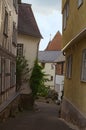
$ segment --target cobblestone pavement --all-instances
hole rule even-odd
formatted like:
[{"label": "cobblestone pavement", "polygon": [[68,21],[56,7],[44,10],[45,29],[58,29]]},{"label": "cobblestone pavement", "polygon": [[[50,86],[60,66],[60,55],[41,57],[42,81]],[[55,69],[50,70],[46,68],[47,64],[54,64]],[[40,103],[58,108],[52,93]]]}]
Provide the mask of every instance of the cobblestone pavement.
[{"label": "cobblestone pavement", "polygon": [[73,130],[73,129],[69,127],[71,126],[68,126],[65,122],[58,118],[58,106],[54,104],[52,104],[44,103],[40,102],[35,103],[37,104],[37,107],[35,108],[38,108],[33,111],[25,111],[18,113],[16,117],[14,118],[10,118],[6,121],[0,124],[0,130]]}]

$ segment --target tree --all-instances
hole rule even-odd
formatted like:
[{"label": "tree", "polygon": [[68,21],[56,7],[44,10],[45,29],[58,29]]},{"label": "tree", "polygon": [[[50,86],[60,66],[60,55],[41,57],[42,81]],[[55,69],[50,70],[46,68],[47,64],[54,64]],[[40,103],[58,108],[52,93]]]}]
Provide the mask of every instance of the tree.
[{"label": "tree", "polygon": [[45,73],[41,70],[43,70],[43,67],[38,64],[38,60],[36,60],[34,64],[34,65],[30,79],[30,86],[32,90],[33,97],[35,98],[37,95],[37,93],[41,93],[43,90],[44,84],[47,79],[45,77]]},{"label": "tree", "polygon": [[27,61],[23,55],[23,57],[19,57],[19,55],[16,60],[16,85],[17,83],[16,87],[16,91],[20,90],[21,86],[24,82],[29,82],[29,77],[30,79],[29,72],[32,70],[28,68],[30,67],[29,66],[27,62]]}]

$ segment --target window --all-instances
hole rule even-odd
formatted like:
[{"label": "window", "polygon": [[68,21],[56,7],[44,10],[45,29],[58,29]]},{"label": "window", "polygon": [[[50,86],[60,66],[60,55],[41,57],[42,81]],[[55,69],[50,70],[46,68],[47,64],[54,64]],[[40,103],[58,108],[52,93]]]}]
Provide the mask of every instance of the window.
[{"label": "window", "polygon": [[51,69],[53,70],[55,65],[53,64],[51,64]]},{"label": "window", "polygon": [[69,0],[67,0],[65,6],[64,5],[63,16],[63,29],[67,28],[66,27],[67,21],[67,19],[69,15]]},{"label": "window", "polygon": [[13,22],[13,33],[12,38],[12,42],[16,47],[17,43],[17,33],[16,24],[17,23]]},{"label": "window", "polygon": [[10,80],[11,78],[11,84],[10,82],[12,88],[13,87],[16,85],[16,64],[12,62],[11,63],[11,75]]},{"label": "window", "polygon": [[57,63],[56,70],[56,74],[59,75],[63,75],[64,73],[64,62],[59,62],[61,63]]},{"label": "window", "polygon": [[71,55],[67,57],[66,68],[66,76],[67,78],[71,78],[72,76],[72,55]]},{"label": "window", "polygon": [[83,52],[82,57],[82,70],[81,79],[82,81],[86,81],[86,48]]},{"label": "window", "polygon": [[16,13],[18,13],[18,0],[13,0],[13,5],[15,9]]},{"label": "window", "polygon": [[83,4],[83,0],[78,0],[78,7],[79,7]]},{"label": "window", "polygon": [[2,66],[1,73],[1,91],[2,93],[5,92],[5,58],[3,56],[1,59],[1,68]]},{"label": "window", "polygon": [[53,76],[51,76],[51,81],[53,81]]},{"label": "window", "polygon": [[2,70],[1,65],[1,56],[0,58],[0,95],[1,93],[1,89],[2,91],[1,84],[1,68]]},{"label": "window", "polygon": [[6,89],[10,88],[10,59],[5,59],[5,87]]},{"label": "window", "polygon": [[17,56],[21,56],[19,57],[23,56],[23,44],[17,44]]},{"label": "window", "polygon": [[8,13],[5,9],[5,13],[4,24],[4,31],[3,32],[5,36],[8,36]]},{"label": "window", "polygon": [[44,69],[45,67],[45,63],[41,63],[41,65]]}]

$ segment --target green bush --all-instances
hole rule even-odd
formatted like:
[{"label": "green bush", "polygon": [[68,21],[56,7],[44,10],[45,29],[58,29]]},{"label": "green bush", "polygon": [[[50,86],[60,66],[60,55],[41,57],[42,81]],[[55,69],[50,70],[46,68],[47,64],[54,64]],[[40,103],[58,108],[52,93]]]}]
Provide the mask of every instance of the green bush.
[{"label": "green bush", "polygon": [[16,88],[17,91],[20,90],[21,86],[24,82],[29,82],[29,72],[32,70],[28,68],[30,67],[29,66],[27,62],[27,61],[24,56],[22,57],[17,57],[16,60],[16,85],[17,83]]},{"label": "green bush", "polygon": [[47,81],[48,80],[44,77],[46,76],[44,72],[43,71],[43,67],[39,65],[37,59],[34,64],[33,71],[32,69],[32,74],[30,78],[30,86],[32,90],[33,97],[36,98],[37,95],[42,95],[42,96],[46,95],[46,94],[48,90],[45,86],[44,84],[46,80]]}]

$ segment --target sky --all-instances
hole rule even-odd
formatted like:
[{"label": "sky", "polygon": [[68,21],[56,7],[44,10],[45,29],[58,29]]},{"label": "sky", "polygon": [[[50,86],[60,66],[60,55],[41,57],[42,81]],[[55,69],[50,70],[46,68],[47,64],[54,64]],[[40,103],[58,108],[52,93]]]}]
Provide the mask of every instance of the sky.
[{"label": "sky", "polygon": [[43,37],[43,38],[40,43],[39,48],[39,50],[44,50],[47,46],[50,40],[52,40],[55,35],[58,32],[56,31],[60,31],[61,34],[62,32],[62,21],[61,6],[61,0],[22,0],[22,2],[31,4],[32,6],[32,8],[36,21],[40,31]]}]

